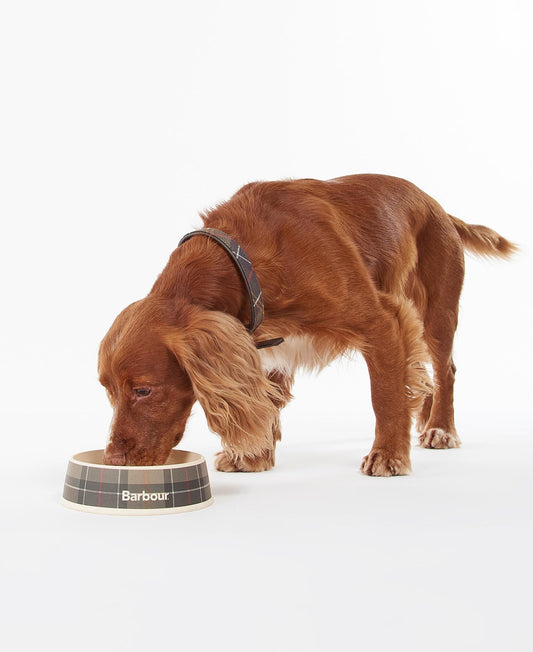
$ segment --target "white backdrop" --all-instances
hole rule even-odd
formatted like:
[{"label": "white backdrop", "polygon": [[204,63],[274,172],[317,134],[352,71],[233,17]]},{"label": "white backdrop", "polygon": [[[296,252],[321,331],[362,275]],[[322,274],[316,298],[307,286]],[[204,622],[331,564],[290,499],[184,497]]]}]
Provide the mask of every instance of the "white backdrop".
[{"label": "white backdrop", "polygon": [[[312,650],[397,647],[403,649],[527,649],[532,642],[519,618],[531,544],[530,482],[532,366],[531,238],[533,161],[531,4],[528,0],[274,1],[118,2],[18,2],[0,4],[0,171],[1,263],[3,296],[0,385],[4,469],[4,592],[17,649],[30,649],[43,633],[54,637],[57,650],[70,649],[71,637],[91,625],[80,646],[128,649],[200,639],[205,649]],[[98,343],[119,310],[147,293],[182,234],[201,223],[197,214],[252,180],[291,177],[327,178],[359,172],[377,172],[409,178],[464,221],[489,225],[520,245],[523,252],[511,263],[468,260],[455,357],[458,368],[456,407],[462,451],[413,453],[414,475],[406,479],[372,480],[358,475],[358,462],[371,446],[373,425],[366,370],[362,360],[332,366],[319,377],[300,377],[295,386],[296,401],[287,409],[277,468],[268,475],[224,476],[211,471],[216,504],[202,513],[139,520],[74,514],[57,506],[66,462],[74,451],[103,447],[111,414],[95,374]],[[210,457],[218,447],[198,408],[182,445]],[[24,477],[18,475],[22,461],[30,466]]]}]

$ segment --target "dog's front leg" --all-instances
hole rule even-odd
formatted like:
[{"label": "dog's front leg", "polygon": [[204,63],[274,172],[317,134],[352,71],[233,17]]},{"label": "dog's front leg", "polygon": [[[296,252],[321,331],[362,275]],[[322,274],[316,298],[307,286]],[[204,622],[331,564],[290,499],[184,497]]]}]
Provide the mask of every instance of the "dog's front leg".
[{"label": "dog's front leg", "polygon": [[[227,432],[221,431],[221,437],[223,450],[215,454],[214,465],[216,470],[226,472],[252,472],[267,471],[275,465],[275,448],[274,429],[280,421],[276,410],[271,421],[265,423],[258,418],[258,422],[253,424],[253,431],[241,430],[229,437]],[[257,444],[259,439],[261,445],[260,449]]]},{"label": "dog's front leg", "polygon": [[[236,456],[232,451],[225,449],[219,452],[215,456],[215,468],[220,471],[231,472],[237,471],[252,472],[263,471],[271,469],[275,463],[275,448],[276,444],[281,438],[280,416],[278,411],[277,418],[273,421],[272,428],[272,448],[264,451],[260,456],[250,456],[244,455]],[[271,399],[275,407],[280,411],[293,398],[290,391],[294,376],[281,373],[277,371],[273,371],[268,374],[268,379],[277,388],[278,392]]]},{"label": "dog's front leg", "polygon": [[394,315],[384,314],[376,321],[373,328],[368,331],[363,351],[370,374],[372,401],[376,419],[375,439],[371,451],[362,461],[361,470],[365,475],[381,476],[407,475],[411,469],[409,454],[410,450],[410,426],[411,420],[409,402],[406,390],[406,375],[407,357],[404,349],[405,343],[398,320]]}]

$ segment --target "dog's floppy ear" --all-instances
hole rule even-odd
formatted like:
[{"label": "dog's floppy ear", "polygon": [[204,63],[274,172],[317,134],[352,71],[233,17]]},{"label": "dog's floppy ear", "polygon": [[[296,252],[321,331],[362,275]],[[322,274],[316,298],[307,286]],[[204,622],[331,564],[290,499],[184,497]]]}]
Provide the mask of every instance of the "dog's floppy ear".
[{"label": "dog's floppy ear", "polygon": [[267,379],[262,367],[259,356],[251,337],[239,321],[230,315],[216,311],[199,309],[191,311],[183,328],[172,330],[167,337],[167,344],[189,376],[197,399],[203,407],[210,429],[221,436],[226,450],[237,458],[244,456],[260,456],[273,447],[272,428],[279,413],[272,400],[279,399],[279,389]]}]

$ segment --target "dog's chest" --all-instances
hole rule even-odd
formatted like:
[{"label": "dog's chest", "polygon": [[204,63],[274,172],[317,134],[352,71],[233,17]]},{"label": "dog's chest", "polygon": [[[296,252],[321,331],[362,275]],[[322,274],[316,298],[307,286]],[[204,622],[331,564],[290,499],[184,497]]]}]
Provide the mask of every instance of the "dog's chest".
[{"label": "dog's chest", "polygon": [[269,373],[275,371],[288,375],[292,375],[297,368],[303,368],[309,370],[319,370],[325,366],[330,362],[330,358],[324,350],[320,351],[312,337],[308,336],[299,335],[297,336],[288,336],[283,343],[275,347],[260,350],[259,352],[265,373]]}]

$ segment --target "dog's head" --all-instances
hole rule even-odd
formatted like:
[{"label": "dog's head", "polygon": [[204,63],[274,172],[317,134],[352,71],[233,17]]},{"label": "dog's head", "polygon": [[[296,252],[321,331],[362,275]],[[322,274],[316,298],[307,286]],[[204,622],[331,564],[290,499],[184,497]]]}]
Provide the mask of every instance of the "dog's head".
[{"label": "dog's head", "polygon": [[129,306],[117,318],[101,343],[98,366],[100,381],[106,389],[114,411],[104,462],[113,465],[151,465],[164,463],[173,447],[180,442],[194,402],[198,400],[204,409],[209,427],[224,438],[225,447],[238,456],[240,450],[246,448],[247,454],[260,454],[266,447],[277,413],[272,400],[276,390],[264,376],[257,351],[245,328],[238,320],[221,312],[206,310],[186,302],[176,303],[150,296]]}]

